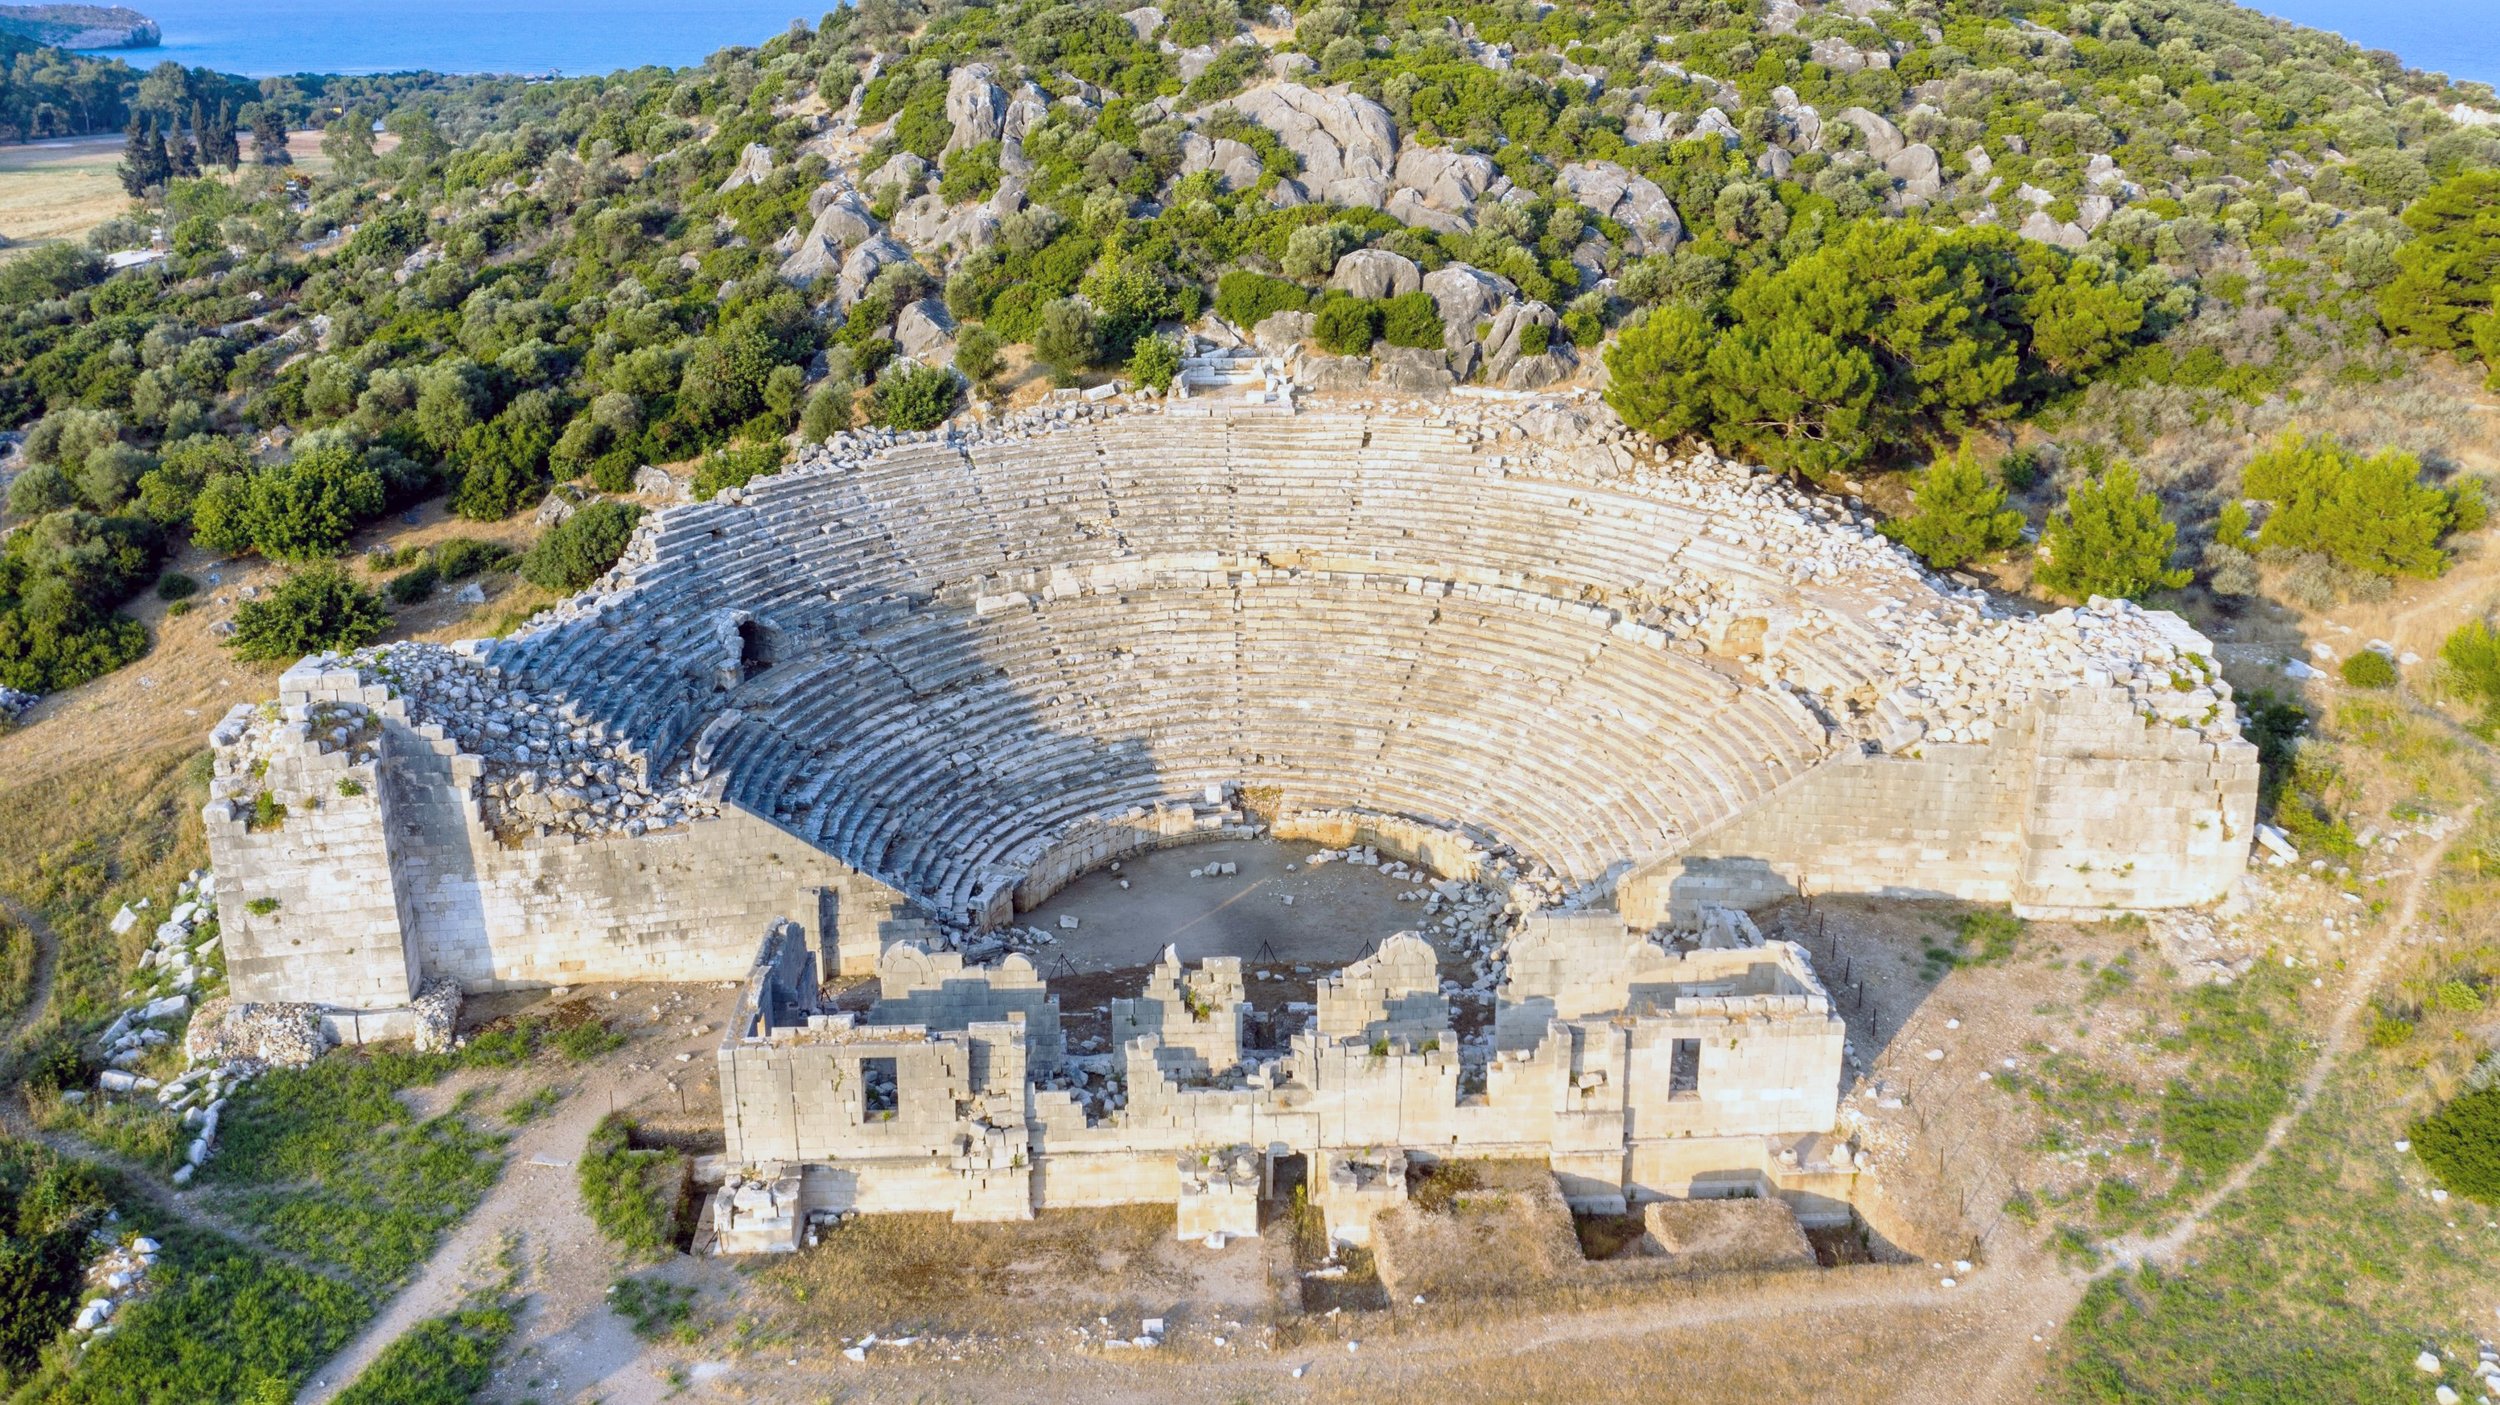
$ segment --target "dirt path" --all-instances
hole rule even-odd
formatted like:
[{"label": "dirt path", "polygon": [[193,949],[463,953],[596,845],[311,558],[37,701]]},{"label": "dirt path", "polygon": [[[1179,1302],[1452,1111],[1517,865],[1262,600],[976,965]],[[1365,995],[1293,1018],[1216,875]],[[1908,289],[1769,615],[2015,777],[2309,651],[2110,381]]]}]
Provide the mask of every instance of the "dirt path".
[{"label": "dirt path", "polygon": [[2153,1238],[2133,1237],[2110,1244],[2108,1258],[2089,1277],[2096,1279],[2143,1264],[2159,1265],[2173,1260],[2224,1203],[2240,1192],[2267,1163],[2309,1109],[2348,1050],[2359,1015],[2377,989],[2388,960],[2413,925],[2428,884],[2454,844],[2468,832],[2481,806],[2479,801],[2468,807],[2446,835],[2417,859],[2407,879],[2403,896],[2366,955],[2351,966],[2332,1010],[2324,1041],[2289,1106],[2274,1120],[2258,1150],[2212,1190],[2197,1199],[2188,1213]]},{"label": "dirt path", "polygon": [[10,919],[27,930],[36,946],[35,966],[25,1007],[0,1038],[0,1050],[13,1046],[40,1023],[49,1006],[57,970],[60,944],[57,936],[40,915],[11,898],[0,896],[0,910],[5,910]]},{"label": "dirt path", "polygon": [[[557,1083],[572,1090],[555,1109],[523,1127],[513,1138],[505,1172],[476,1208],[435,1250],[414,1281],[333,1358],[316,1370],[296,1398],[299,1405],[319,1405],[335,1397],[398,1337],[429,1318],[456,1311],[473,1291],[504,1276],[494,1258],[507,1243],[518,1246],[522,1271],[520,1290],[529,1297],[504,1375],[533,1380],[555,1400],[596,1398],[612,1405],[661,1400],[672,1391],[629,1328],[605,1307],[606,1290],[620,1269],[616,1256],[582,1207],[576,1169],[593,1127],[612,1109],[625,1109],[662,1088],[677,1051],[708,1058],[716,1033],[688,1041],[637,1039],[616,1054],[569,1071]],[[725,992],[706,1023],[717,1031],[736,995]]]}]

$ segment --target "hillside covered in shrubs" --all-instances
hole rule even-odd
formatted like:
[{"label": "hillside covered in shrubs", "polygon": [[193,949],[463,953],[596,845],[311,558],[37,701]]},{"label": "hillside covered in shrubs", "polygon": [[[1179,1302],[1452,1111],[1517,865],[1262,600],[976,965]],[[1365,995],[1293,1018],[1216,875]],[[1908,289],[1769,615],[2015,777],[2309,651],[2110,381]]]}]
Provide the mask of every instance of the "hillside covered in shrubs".
[{"label": "hillside covered in shrubs", "polygon": [[[2253,592],[2276,566],[2328,600],[2438,568],[2483,506],[2444,450],[2463,425],[2415,414],[2386,443],[2279,437],[2294,410],[2425,395],[2434,369],[2498,355],[2500,100],[2337,40],[2210,0],[2060,4],[2013,0],[1594,0],[1590,3],[980,4],[870,0],[692,68],[550,82],[387,80],[249,94],[173,67],[132,95],[135,207],[84,249],[56,245],[0,265],[0,421],[25,429],[0,565],[0,686],[57,691],[137,658],[146,636],[118,612],[181,540],[321,570],[359,527],[432,496],[481,521],[533,510],[559,482],[625,495],[644,465],[693,463],[702,494],[769,472],[793,447],[865,421],[917,430],[1051,383],[1167,384],[1193,340],[1290,356],[1313,385],[1602,389],[1625,420],[1837,488],[1937,461],[1905,511],[1900,539],[1945,568],[2045,538],[2036,583],[2060,593]],[[329,132],[324,176],[246,161],[227,133],[236,99],[280,103]],[[575,589],[615,559],[632,517],[605,510],[530,556],[530,579]],[[323,572],[295,592],[361,633],[381,616],[355,580]],[[154,246],[163,257],[108,274],[104,252]],[[256,649],[315,637],[263,620]]]}]

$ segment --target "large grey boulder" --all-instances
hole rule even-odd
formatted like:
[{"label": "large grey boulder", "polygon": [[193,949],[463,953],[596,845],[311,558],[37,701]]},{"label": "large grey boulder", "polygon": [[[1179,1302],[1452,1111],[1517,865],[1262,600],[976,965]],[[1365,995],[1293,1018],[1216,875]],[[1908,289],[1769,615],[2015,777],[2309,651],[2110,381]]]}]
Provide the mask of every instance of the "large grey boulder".
[{"label": "large grey boulder", "polygon": [[1682,139],[1686,140],[1715,139],[1724,148],[1741,144],[1742,138],[1724,112],[1716,107],[1705,107],[1697,117],[1693,129]]},{"label": "large grey boulder", "polygon": [[[1495,316],[1483,342],[1485,379],[1509,389],[1537,389],[1568,376],[1571,362],[1555,359],[1552,333],[1559,320],[1551,308],[1539,301],[1506,304]],[[1543,328],[1547,338],[1547,350],[1532,353],[1525,344],[1532,328]],[[1522,362],[1536,362],[1522,371]]]},{"label": "large grey boulder", "polygon": [[1438,349],[1383,346],[1378,349],[1377,367],[1380,379],[1385,387],[1404,392],[1429,393],[1447,389],[1455,383],[1446,354]]},{"label": "large grey boulder", "polygon": [[1904,205],[1925,205],[1941,193],[1943,183],[1941,162],[1935,150],[1926,143],[1911,143],[1883,163],[1885,170],[1903,183],[1900,195]]},{"label": "large grey boulder", "polygon": [[1153,6],[1142,6],[1122,12],[1120,18],[1128,24],[1139,42],[1151,42],[1155,33],[1163,27],[1166,17],[1160,8]]},{"label": "large grey boulder", "polygon": [[1299,365],[1295,378],[1303,386],[1316,391],[1360,391],[1369,385],[1372,373],[1372,360],[1368,355],[1348,356],[1323,356],[1306,357]]},{"label": "large grey boulder", "polygon": [[2070,249],[2081,249],[2088,241],[2088,232],[2075,223],[2055,221],[2045,210],[2034,209],[2017,229],[2022,237]]},{"label": "large grey boulder", "polygon": [[1259,154],[1247,144],[1228,138],[1209,139],[1192,131],[1182,137],[1179,173],[1184,177],[1203,171],[1215,171],[1226,190],[1238,192],[1255,186],[1263,170]]},{"label": "large grey boulder", "polygon": [[951,346],[955,332],[955,323],[942,301],[930,296],[909,304],[898,314],[895,327],[896,342],[904,354],[928,364],[945,359],[934,354]]},{"label": "large grey boulder", "polygon": [[1475,343],[1474,327],[1492,320],[1497,312],[1516,296],[1516,286],[1503,277],[1464,264],[1452,263],[1423,276],[1420,287],[1433,299],[1453,347],[1462,341],[1471,346]]},{"label": "large grey boulder", "polygon": [[865,188],[872,191],[883,191],[890,187],[899,187],[908,193],[918,190],[928,177],[930,169],[927,162],[913,152],[905,151],[898,153],[861,183]]},{"label": "large grey boulder", "polygon": [[815,218],[809,232],[825,240],[839,249],[848,249],[878,233],[880,227],[867,202],[857,191],[828,184],[810,198]]},{"label": "large grey boulder", "polygon": [[995,81],[995,72],[989,64],[975,63],[959,67],[950,74],[945,110],[952,132],[942,154],[951,155],[956,151],[1003,138],[1007,103],[1006,94]]},{"label": "large grey boulder", "polygon": [[911,251],[887,236],[878,235],[859,245],[844,260],[836,280],[836,296],[840,305],[847,308],[862,296],[879,271],[891,264],[912,262]]},{"label": "large grey boulder", "polygon": [[1888,162],[1903,151],[1907,143],[1899,128],[1889,120],[1864,108],[1853,106],[1834,114],[1836,119],[1850,124],[1862,134],[1869,155],[1879,164]]},{"label": "large grey boulder", "polygon": [[1472,228],[1472,222],[1466,214],[1440,210],[1426,203],[1416,191],[1403,187],[1392,188],[1381,209],[1406,226],[1447,234],[1463,233]]},{"label": "large grey boulder", "polygon": [[1670,252],[1681,241],[1685,229],[1671,199],[1652,181],[1611,162],[1588,162],[1566,165],[1558,174],[1558,182],[1581,205],[1626,227],[1631,233],[1629,252],[1641,254]]},{"label": "large grey boulder", "polygon": [[1252,342],[1263,352],[1272,356],[1286,355],[1297,349],[1315,333],[1316,317],[1309,312],[1281,311],[1272,314],[1258,323],[1251,331]]},{"label": "large grey boulder", "polygon": [[782,278],[802,288],[808,287],[819,280],[837,275],[842,265],[843,255],[842,247],[811,231],[802,237],[794,251],[783,261],[778,270]]},{"label": "large grey boulder", "polygon": [[762,182],[770,177],[774,168],[773,154],[769,145],[760,142],[747,145],[742,151],[736,166],[719,188],[724,193]]},{"label": "large grey boulder", "polygon": [[1384,107],[1342,85],[1316,90],[1297,83],[1280,83],[1231,99],[1229,106],[1269,129],[1302,161],[1301,184],[1312,196],[1343,205],[1379,208],[1386,199],[1398,154],[1396,125]]},{"label": "large grey boulder", "polygon": [[1413,191],[1419,202],[1437,211],[1464,216],[1500,181],[1499,169],[1489,156],[1411,145],[1400,151],[1392,173],[1396,186]]},{"label": "large grey boulder", "polygon": [[1417,290],[1421,287],[1421,269],[1411,260],[1390,250],[1367,248],[1348,253],[1340,259],[1329,281],[1329,286],[1359,298],[1375,299],[1391,297]]},{"label": "large grey boulder", "polygon": [[951,208],[942,195],[931,193],[916,197],[896,212],[892,230],[904,242],[917,249],[949,247],[959,253],[987,247],[995,238],[1001,218],[989,203],[974,203]]},{"label": "large grey boulder", "polygon": [[1681,123],[1680,113],[1655,111],[1643,103],[1635,102],[1625,113],[1624,140],[1634,144],[1646,144],[1670,140]]}]

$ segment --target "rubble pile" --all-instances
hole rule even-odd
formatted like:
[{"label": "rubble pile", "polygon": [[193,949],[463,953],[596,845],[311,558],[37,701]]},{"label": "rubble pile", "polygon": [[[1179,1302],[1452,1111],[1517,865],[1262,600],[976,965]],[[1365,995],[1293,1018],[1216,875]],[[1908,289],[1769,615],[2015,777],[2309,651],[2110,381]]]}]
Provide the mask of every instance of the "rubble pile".
[{"label": "rubble pile", "polygon": [[1939,741],[1985,742],[2007,712],[2023,708],[2039,698],[2086,686],[2114,685],[2125,689],[2138,711],[2151,721],[2187,728],[2219,741],[2237,735],[2237,711],[2207,642],[2170,616],[2150,614],[2130,600],[2093,597],[2086,605],[2037,616],[2000,617],[1975,604],[1948,605],[1942,613],[1879,605],[1870,618],[1887,629],[1885,643],[1894,656],[1888,675],[1897,681],[1888,699],[1904,714],[1927,725],[1927,735]]},{"label": "rubble pile", "polygon": [[648,759],[565,699],[522,690],[495,667],[460,649],[411,641],[356,652],[334,662],[355,668],[366,681],[387,684],[406,705],[411,726],[439,726],[450,741],[485,764],[480,801],[490,828],[579,835],[639,834],[717,815],[717,795],[696,784],[681,766],[670,777],[652,778]]}]

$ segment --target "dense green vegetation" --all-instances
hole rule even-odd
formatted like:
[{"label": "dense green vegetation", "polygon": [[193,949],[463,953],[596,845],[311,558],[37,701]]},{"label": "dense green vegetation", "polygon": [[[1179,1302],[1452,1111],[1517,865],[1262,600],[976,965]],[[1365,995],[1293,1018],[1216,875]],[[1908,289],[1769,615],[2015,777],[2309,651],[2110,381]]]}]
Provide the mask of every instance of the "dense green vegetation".
[{"label": "dense green vegetation", "polygon": [[675,1236],[686,1171],[684,1154],[668,1150],[631,1148],[632,1120],[610,1113],[593,1130],[578,1166],[577,1178],[584,1204],[601,1233],[628,1255],[651,1257],[667,1248]]},{"label": "dense green vegetation", "polygon": [[[146,637],[118,612],[179,543],[316,564],[380,517],[435,493],[480,521],[528,510],[568,479],[621,493],[642,464],[695,461],[704,496],[772,468],[793,430],[815,439],[861,421],[926,428],[965,403],[952,376],[899,355],[904,310],[935,297],[955,322],[955,370],[988,395],[1013,344],[1061,384],[1120,369],[1151,385],[1171,374],[1169,330],[1209,309],[1240,326],[1307,310],[1324,349],[1439,348],[1451,336],[1428,294],[1353,298],[1325,284],[1358,248],[1485,270],[1552,313],[1521,328],[1517,350],[1607,363],[1616,405],[1631,422],[1817,479],[1943,460],[1977,430],[2028,424],[2144,453],[2162,428],[2243,419],[2305,387],[2403,379],[2422,353],[2486,354],[2500,233],[2489,213],[2500,132],[2450,120],[2447,105],[2491,98],[2212,0],[2162,8],[1922,0],[1859,19],[1829,8],[1785,26],[1749,5],[1596,0],[1540,13],[1416,0],[1301,3],[1286,47],[1385,109],[1407,145],[1483,154],[1514,189],[1455,230],[1405,224],[1380,210],[1271,200],[1302,165],[1277,136],[1222,104],[1260,78],[1265,52],[1236,44],[1188,81],[1162,43],[1221,42],[1243,18],[1223,3],[1177,10],[1145,37],[1105,7],[878,0],[690,68],[548,83],[428,78],[236,80],[176,66],[75,78],[80,129],[136,124],[141,210],[98,233],[99,248],[169,231],[163,262],[118,273],[65,245],[0,264],[0,421],[28,427],[28,462],[9,507],[29,522],[0,560],[0,683],[47,692],[136,658]],[[896,220],[903,192],[877,182],[891,157],[929,161],[939,202],[989,199],[1018,163],[998,139],[957,145],[945,105],[950,71],[976,59],[1053,100],[1020,135],[1023,197],[983,236],[888,262],[842,297],[780,278],[778,241],[808,223],[828,176],[855,182],[878,220]],[[2331,600],[2391,571],[2436,570],[2433,492],[2462,531],[2480,504],[2366,443],[2328,491],[2290,490],[2261,528],[2200,549],[2217,594],[2256,590],[2260,560],[2283,563],[2295,598]],[[1917,519],[1938,565],[2011,548],[2002,507],[1960,468],[1933,475]],[[1614,214],[1578,205],[1559,170],[1607,160],[1673,200],[1685,237],[1646,254]],[[334,169],[319,180],[237,159],[233,125],[319,126]],[[1849,106],[1884,114],[1938,155],[1943,188],[1930,198],[1872,160]],[[790,104],[812,92],[839,108],[878,58],[856,108],[870,146],[856,169],[832,169]],[[1721,108],[1727,140],[1635,140],[1635,97],[1653,114]],[[1184,138],[1242,142],[1254,170],[1182,174]],[[2172,518],[2227,501],[2233,466],[2189,492],[2149,470]],[[2166,560],[2054,589],[2169,589],[2179,564]],[[2118,456],[2048,453],[2032,461],[2074,489]],[[1828,68],[1815,41],[1891,51],[1888,67]],[[2412,506],[2392,535],[2347,529],[2401,489]],[[1517,52],[1507,70],[1480,63],[1455,28]],[[2034,205],[2070,248],[2010,233]],[[762,180],[727,181],[754,145],[773,157]],[[1787,102],[1820,109],[1820,141],[1793,130]],[[365,615],[301,638],[353,639]],[[377,117],[400,139],[387,155],[370,138]]]},{"label": "dense green vegetation", "polygon": [[512,1308],[501,1304],[474,1306],[422,1322],[391,1343],[336,1400],[341,1405],[465,1405],[479,1397],[491,1380],[496,1355],[517,1324]]},{"label": "dense green vegetation", "polygon": [[442,1232],[467,1212],[492,1184],[501,1167],[501,1139],[472,1127],[456,1113],[420,1119],[396,1095],[403,1089],[433,1083],[454,1065],[450,1056],[342,1051],[301,1070],[275,1070],[245,1085],[228,1110],[206,1178],[221,1209],[274,1245],[336,1268],[369,1293],[392,1289],[422,1262]]},{"label": "dense green vegetation", "polygon": [[[2464,1093],[2433,1115],[2415,1124],[2410,1134],[2417,1154],[2451,1192],[2486,1205],[2500,1205],[2500,1081],[2486,1081],[2484,1085]],[[2479,997],[2471,1008],[2480,1009]]]}]

